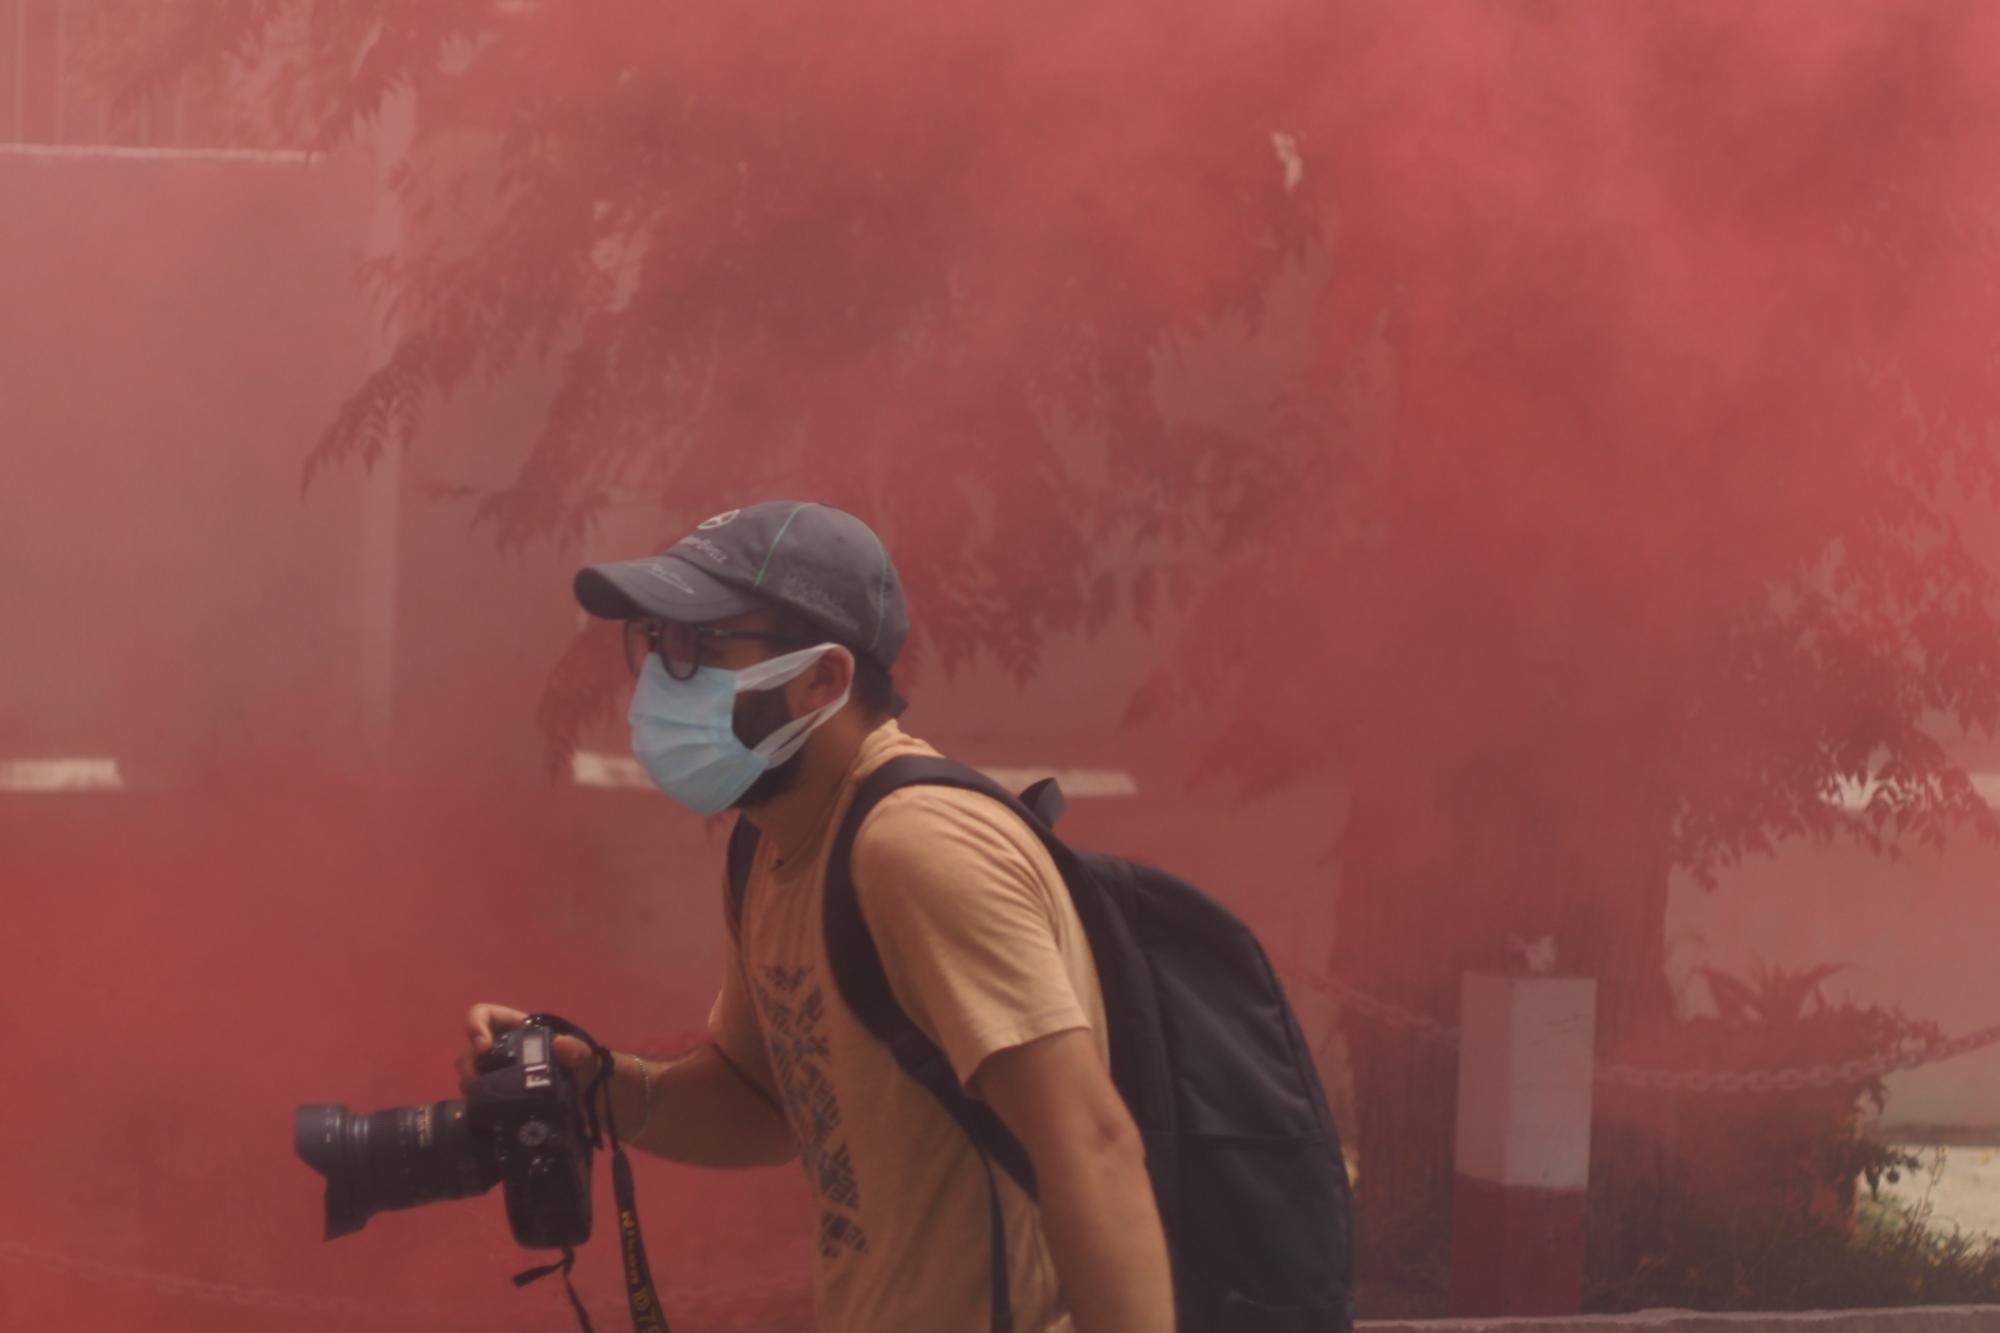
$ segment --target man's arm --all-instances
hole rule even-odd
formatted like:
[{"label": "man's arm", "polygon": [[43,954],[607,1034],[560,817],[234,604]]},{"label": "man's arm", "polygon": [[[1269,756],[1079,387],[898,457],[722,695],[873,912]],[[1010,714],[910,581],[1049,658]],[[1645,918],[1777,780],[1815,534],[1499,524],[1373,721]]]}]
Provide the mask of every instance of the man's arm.
[{"label": "man's arm", "polygon": [[679,1162],[710,1167],[750,1167],[782,1164],[796,1156],[796,1143],[786,1120],[761,1091],[711,1043],[672,1060],[648,1061],[634,1055],[617,1055],[612,1080],[614,1113],[620,1126],[630,1127],[622,1136],[632,1147]]},{"label": "man's arm", "polygon": [[[632,1054],[615,1054],[610,1085],[613,1113],[625,1142],[638,1149],[687,1164],[717,1167],[747,1167],[780,1164],[796,1156],[796,1144],[786,1120],[760,1089],[711,1043],[685,1056],[653,1062]],[[527,1016],[521,1011],[500,1005],[475,1004],[467,1015],[468,1051],[458,1060],[461,1081],[471,1078],[475,1056],[491,1048],[495,1036],[519,1025]],[[597,1060],[590,1048],[572,1036],[556,1036],[553,1055],[584,1088],[596,1074]]]},{"label": "man's arm", "polygon": [[1026,1149],[1035,1167],[1045,1233],[1077,1333],[1165,1333],[1174,1327],[1173,1289],[1166,1245],[1139,1132],[1098,1055],[1089,1029],[1072,1029],[997,1052],[978,1065],[976,1087]]}]

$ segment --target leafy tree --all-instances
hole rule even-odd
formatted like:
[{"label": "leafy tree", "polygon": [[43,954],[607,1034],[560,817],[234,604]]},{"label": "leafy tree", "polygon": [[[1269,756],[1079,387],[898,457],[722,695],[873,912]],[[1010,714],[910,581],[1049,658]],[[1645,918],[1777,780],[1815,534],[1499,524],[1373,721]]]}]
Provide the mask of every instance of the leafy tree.
[{"label": "leafy tree", "polygon": [[[1851,838],[1876,851],[1993,821],[1946,747],[1955,730],[1990,728],[2000,694],[1993,578],[1960,529],[1994,488],[1993,191],[1985,165],[2000,87],[1980,65],[2000,12],[1976,3],[1609,6],[1320,3],[1100,4],[505,3],[501,0],[148,0],[129,27],[138,84],[194,65],[254,67],[270,132],[333,145],[408,87],[421,116],[398,180],[414,239],[366,273],[400,321],[396,351],[331,421],[308,466],[367,460],[416,440],[431,404],[479,377],[552,360],[560,387],[514,484],[471,499],[501,544],[578,538],[612,504],[655,501],[670,533],[719,496],[809,492],[882,518],[921,608],[919,650],[948,666],[980,651],[1028,675],[1046,638],[1131,614],[1160,630],[1160,667],[1142,707],[1211,733],[1216,764],[1255,786],[1332,772],[1350,783],[1337,845],[1338,973],[1372,993],[1450,1021],[1463,969],[1505,967],[1508,935],[1552,935],[1560,967],[1602,979],[1604,1052],[1626,1058],[1669,1011],[1661,928],[1670,872],[1703,879],[1788,837]],[[1358,1020],[1350,1025],[1371,1267],[1442,1254],[1453,1070],[1445,1053]],[[614,688],[579,651],[557,670],[544,717],[559,739]],[[1645,1185],[1642,1155],[1612,1127],[1598,1139],[1606,1205]],[[1829,801],[1843,783],[1868,785],[1858,818]]]}]

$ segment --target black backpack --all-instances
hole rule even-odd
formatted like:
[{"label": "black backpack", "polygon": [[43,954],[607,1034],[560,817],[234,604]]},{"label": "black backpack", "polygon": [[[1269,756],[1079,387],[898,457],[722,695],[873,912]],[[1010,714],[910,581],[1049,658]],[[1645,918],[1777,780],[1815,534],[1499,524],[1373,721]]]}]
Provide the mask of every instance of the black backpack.
[{"label": "black backpack", "polygon": [[[896,1002],[857,901],[849,863],[856,832],[875,805],[894,790],[919,783],[980,791],[1014,811],[1040,838],[1066,882],[1091,947],[1104,996],[1112,1076],[1145,1140],[1148,1168],[1171,1254],[1179,1333],[1344,1333],[1352,1326],[1353,1204],[1338,1135],[1300,1028],[1267,957],[1247,925],[1202,892],[1159,869],[1110,856],[1072,850],[1051,831],[1064,806],[1053,778],[1014,796],[974,770],[946,759],[915,756],[889,760],[862,781],[829,852],[823,906],[826,950],[843,1000],[866,1027],[889,1045],[900,1066],[933,1094],[965,1129],[986,1160],[995,1226],[992,1256],[994,1333],[1011,1329],[1006,1257],[990,1170],[996,1162],[1034,1197],[1034,1175],[1026,1152],[988,1105],[964,1095],[946,1059]],[[740,819],[729,843],[729,921],[736,928],[759,835]]]}]

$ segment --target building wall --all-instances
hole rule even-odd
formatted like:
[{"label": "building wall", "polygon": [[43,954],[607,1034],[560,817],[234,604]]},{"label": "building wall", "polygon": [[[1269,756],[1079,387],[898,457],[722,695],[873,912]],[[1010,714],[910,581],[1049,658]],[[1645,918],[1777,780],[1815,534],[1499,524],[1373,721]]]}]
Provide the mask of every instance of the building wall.
[{"label": "building wall", "polygon": [[0,639],[0,753],[116,755],[162,775],[272,747],[344,752],[354,731],[351,648],[357,615],[353,549],[361,486],[339,475],[301,494],[300,463],[317,430],[364,367],[368,316],[352,285],[367,175],[356,160],[14,148],[0,159],[0,571],[0,598],[10,629]]}]

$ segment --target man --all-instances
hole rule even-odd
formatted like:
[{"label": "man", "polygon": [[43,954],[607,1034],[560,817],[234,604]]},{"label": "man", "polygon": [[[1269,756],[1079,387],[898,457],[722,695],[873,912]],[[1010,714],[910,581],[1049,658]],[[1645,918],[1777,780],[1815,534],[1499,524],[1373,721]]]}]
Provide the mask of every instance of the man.
[{"label": "man", "polygon": [[[800,1154],[819,1212],[815,1251],[817,1322],[829,1333],[986,1333],[993,1321],[991,1207],[987,1169],[962,1129],[846,1008],[825,957],[820,906],[828,847],[859,781],[890,757],[936,753],[898,727],[891,671],[908,630],[900,583],[886,550],[865,523],[826,505],[774,502],[716,515],[660,556],[581,570],[574,591],[591,615],[623,621],[628,663],[639,677],[630,710],[635,753],[660,789],[700,815],[735,807],[761,834],[705,1047],[670,1063],[616,1055],[611,1083],[617,1124],[633,1146],[682,1162],[724,1167],[774,1164]],[[1088,945],[1061,878],[1038,840],[1011,812],[978,793],[919,786],[887,796],[858,831],[851,861],[858,899],[898,1002],[947,1057],[967,1092],[986,1101],[1027,1150],[1036,1172],[1040,1205],[995,1170],[1007,1245],[1008,1299],[1019,1333],[1161,1333],[1174,1325],[1168,1256],[1137,1130],[1109,1076],[1102,1000]],[[484,1003],[471,1009],[461,1075],[523,1012]],[[596,1072],[589,1050],[561,1037],[557,1056],[582,1080]]]}]

